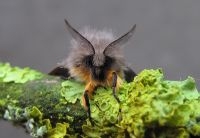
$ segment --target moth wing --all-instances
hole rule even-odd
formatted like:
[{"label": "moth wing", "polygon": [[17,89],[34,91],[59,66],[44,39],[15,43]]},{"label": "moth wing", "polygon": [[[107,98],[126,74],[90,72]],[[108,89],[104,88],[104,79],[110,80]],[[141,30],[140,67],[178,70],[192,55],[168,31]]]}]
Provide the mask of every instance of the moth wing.
[{"label": "moth wing", "polygon": [[59,66],[55,68],[47,74],[54,76],[58,76],[62,78],[62,79],[66,79],[70,77],[69,69],[62,66]]},{"label": "moth wing", "polygon": [[133,81],[134,78],[137,74],[129,67],[125,67],[127,68],[123,70],[124,75],[124,79],[129,83],[129,82]]}]

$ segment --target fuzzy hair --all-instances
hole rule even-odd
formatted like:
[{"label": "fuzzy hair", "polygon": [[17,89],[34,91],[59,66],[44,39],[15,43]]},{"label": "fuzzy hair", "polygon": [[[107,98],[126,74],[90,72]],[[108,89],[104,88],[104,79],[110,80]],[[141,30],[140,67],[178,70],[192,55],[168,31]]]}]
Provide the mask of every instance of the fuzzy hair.
[{"label": "fuzzy hair", "polygon": [[[108,30],[103,30],[99,31],[94,29],[88,28],[90,27],[85,27],[84,29],[80,31],[80,34],[86,38],[93,46],[95,50],[95,56],[94,54],[93,64],[97,66],[100,66],[103,62],[104,64],[105,56],[103,53],[104,49],[112,42],[116,39],[112,32]],[[86,44],[84,42],[80,42],[75,39],[72,39],[71,42],[71,50],[68,56],[64,61],[60,63],[60,65],[65,67],[69,69],[69,70],[74,67],[78,67],[82,65],[83,58],[87,56],[92,54],[90,50],[89,51],[87,46],[83,46]],[[110,50],[107,56],[108,56],[112,57],[115,61],[112,67],[114,70],[119,71],[123,69],[125,67],[124,62],[124,58],[122,52],[122,46],[116,46],[114,49]],[[76,76],[71,76],[74,77]]]}]

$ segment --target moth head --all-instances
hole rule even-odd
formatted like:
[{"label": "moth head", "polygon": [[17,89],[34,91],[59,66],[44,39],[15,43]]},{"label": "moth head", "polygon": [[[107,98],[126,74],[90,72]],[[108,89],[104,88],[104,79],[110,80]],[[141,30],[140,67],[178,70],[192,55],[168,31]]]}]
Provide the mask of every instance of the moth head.
[{"label": "moth head", "polygon": [[80,66],[82,65],[91,69],[93,69],[97,76],[102,75],[105,71],[113,66],[114,67],[118,67],[122,65],[124,61],[123,62],[123,57],[120,53],[120,49],[133,35],[136,25],[133,26],[128,32],[116,39],[114,39],[113,35],[106,32],[85,31],[87,32],[82,34],[72,27],[66,19],[65,21],[67,29],[70,33],[73,38],[72,45],[72,50],[69,57],[69,64],[75,66]]}]

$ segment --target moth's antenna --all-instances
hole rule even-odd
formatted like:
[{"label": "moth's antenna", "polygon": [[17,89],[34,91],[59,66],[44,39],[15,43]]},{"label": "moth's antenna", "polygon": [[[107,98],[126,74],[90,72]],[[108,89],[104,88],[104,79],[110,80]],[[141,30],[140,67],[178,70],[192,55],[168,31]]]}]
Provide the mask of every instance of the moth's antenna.
[{"label": "moth's antenna", "polygon": [[[75,29],[71,26],[67,20],[65,18],[66,27],[67,25],[67,31],[68,29],[73,38],[80,42],[82,45],[82,43],[86,45],[83,46],[87,46],[89,50],[90,50],[92,54],[95,54],[95,50],[93,46],[90,41],[89,41],[83,36]],[[80,46],[82,46],[81,44]]]},{"label": "moth's antenna", "polygon": [[125,43],[133,36],[136,26],[136,23],[128,32],[117,39],[109,44],[105,49],[103,53],[104,53],[106,56],[108,52],[109,54],[110,50],[111,50],[115,48],[115,46],[118,46],[119,44],[119,46],[124,44]]}]

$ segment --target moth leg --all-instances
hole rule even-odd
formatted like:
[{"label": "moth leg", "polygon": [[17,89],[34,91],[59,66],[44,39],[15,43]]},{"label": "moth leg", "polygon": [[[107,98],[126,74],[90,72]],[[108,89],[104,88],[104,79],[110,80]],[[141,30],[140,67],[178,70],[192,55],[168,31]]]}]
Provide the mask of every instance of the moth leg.
[{"label": "moth leg", "polygon": [[113,72],[112,75],[112,91],[114,98],[118,101],[116,102],[120,103],[120,101],[116,94],[117,82],[117,76],[116,72]]},{"label": "moth leg", "polygon": [[90,123],[91,121],[92,127],[94,125],[91,115],[90,101],[88,100],[92,98],[92,93],[94,92],[95,88],[96,88],[94,84],[90,82],[90,83],[87,84],[85,90],[85,91],[82,98],[83,104],[84,107],[87,112]]},{"label": "moth leg", "polygon": [[93,127],[94,125],[91,115],[91,112],[89,98],[88,91],[85,91],[84,94],[83,98],[84,97],[85,104],[85,108],[87,112],[89,120]]},{"label": "moth leg", "polygon": [[119,112],[118,117],[118,121],[121,121],[122,119],[121,110],[120,101],[117,95],[116,96],[117,83],[117,79],[118,77],[115,71],[114,73],[113,71],[112,76],[112,89],[113,91],[112,92],[114,97],[117,101],[119,105]]}]

